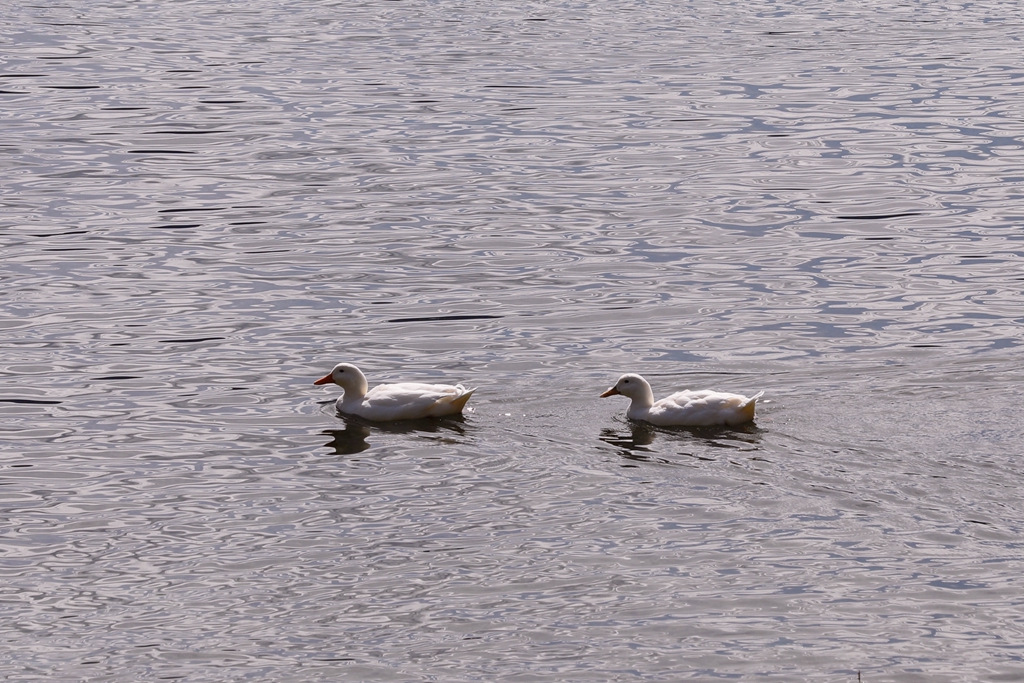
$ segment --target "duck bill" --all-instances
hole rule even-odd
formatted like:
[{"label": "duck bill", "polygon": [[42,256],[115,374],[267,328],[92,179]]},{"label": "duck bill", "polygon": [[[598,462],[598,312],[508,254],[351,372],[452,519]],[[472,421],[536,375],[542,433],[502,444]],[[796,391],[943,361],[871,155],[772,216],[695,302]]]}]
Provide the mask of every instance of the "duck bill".
[{"label": "duck bill", "polygon": [[600,395],[601,398],[615,395],[619,395],[620,393],[614,386]]},{"label": "duck bill", "polygon": [[321,385],[333,382],[332,375],[330,373],[312,383],[315,385]]}]

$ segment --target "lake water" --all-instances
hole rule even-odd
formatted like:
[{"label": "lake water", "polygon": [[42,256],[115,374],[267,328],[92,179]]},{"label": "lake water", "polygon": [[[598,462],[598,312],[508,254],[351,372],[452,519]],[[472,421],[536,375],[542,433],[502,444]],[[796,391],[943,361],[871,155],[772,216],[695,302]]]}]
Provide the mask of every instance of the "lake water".
[{"label": "lake water", "polygon": [[[1016,2],[528,2],[87,2],[8,5],[1,52],[0,307],[0,676],[9,681],[759,681],[941,683],[1024,680],[1024,415],[1024,23]],[[373,384],[393,380],[462,382],[479,388],[464,419],[375,427],[336,416],[337,388],[311,385],[340,360],[359,364]],[[766,394],[755,426],[732,430],[667,430],[627,423],[624,399],[597,396],[625,371],[644,373],[659,396],[688,387]]]}]

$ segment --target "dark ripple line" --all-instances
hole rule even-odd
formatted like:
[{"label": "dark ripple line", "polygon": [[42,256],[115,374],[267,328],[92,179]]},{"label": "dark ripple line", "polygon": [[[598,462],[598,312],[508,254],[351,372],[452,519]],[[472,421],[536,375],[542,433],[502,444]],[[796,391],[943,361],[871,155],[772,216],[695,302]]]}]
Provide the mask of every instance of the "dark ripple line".
[{"label": "dark ripple line", "polygon": [[46,237],[63,236],[83,234],[87,234],[91,231],[85,230],[75,230],[77,231],[72,231],[53,233],[31,234],[31,236],[36,237]]},{"label": "dark ripple line", "polygon": [[869,215],[847,216],[836,216],[837,219],[844,220],[874,220],[901,217],[922,215],[920,212],[907,212],[905,213]]},{"label": "dark ripple line", "polygon": [[183,131],[163,130],[161,131],[148,131],[141,133],[145,135],[198,135],[229,132],[222,130],[187,130]]},{"label": "dark ripple line", "polygon": [[208,211],[219,211],[226,210],[222,207],[202,207],[198,208],[176,208],[159,210],[158,213],[178,213],[185,212]]},{"label": "dark ripple line", "polygon": [[385,322],[392,323],[420,322],[435,321],[454,321],[465,320],[488,319],[495,319],[505,317],[501,315],[455,315],[451,316],[417,317],[390,319]]},{"label": "dark ripple line", "polygon": [[21,399],[16,398],[14,399],[0,399],[0,402],[20,404],[31,404],[50,405],[61,404],[62,401],[47,400]]}]

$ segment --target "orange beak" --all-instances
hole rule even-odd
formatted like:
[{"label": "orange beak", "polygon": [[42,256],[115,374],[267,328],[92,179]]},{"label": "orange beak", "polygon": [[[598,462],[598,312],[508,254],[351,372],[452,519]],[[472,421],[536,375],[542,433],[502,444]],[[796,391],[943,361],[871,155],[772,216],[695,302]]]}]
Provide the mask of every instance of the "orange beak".
[{"label": "orange beak", "polygon": [[321,385],[333,382],[332,374],[330,373],[325,376],[313,382],[314,385]]},{"label": "orange beak", "polygon": [[600,395],[601,398],[606,397],[614,395],[619,395],[620,393],[614,386]]}]

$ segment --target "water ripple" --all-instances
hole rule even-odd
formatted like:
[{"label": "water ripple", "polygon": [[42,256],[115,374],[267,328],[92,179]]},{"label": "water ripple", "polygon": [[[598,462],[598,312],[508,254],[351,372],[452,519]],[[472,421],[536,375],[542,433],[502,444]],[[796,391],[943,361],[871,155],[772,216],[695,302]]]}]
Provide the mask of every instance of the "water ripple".
[{"label": "water ripple", "polygon": [[[858,0],[837,6],[813,2],[482,6],[419,2],[373,4],[165,3],[158,6],[24,5],[11,9],[0,86],[5,115],[0,323],[6,352],[0,366],[1,599],[6,609],[0,674],[12,678],[147,680],[158,678],[293,680],[675,680],[769,676],[802,680],[944,681],[1012,678],[1019,669],[1019,515],[1020,367],[1024,78],[1016,14],[1004,3],[879,5]],[[464,419],[387,427],[341,418],[314,379],[339,360],[355,361],[377,381],[460,381],[479,387]],[[767,392],[756,426],[732,430],[661,430],[627,423],[624,403],[596,398],[624,370],[644,372],[659,395],[685,387]]]}]

